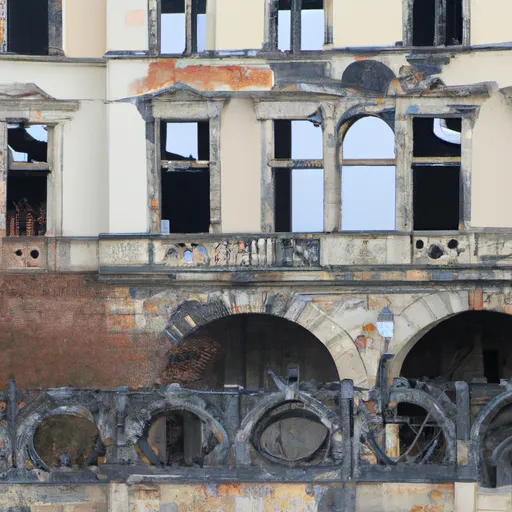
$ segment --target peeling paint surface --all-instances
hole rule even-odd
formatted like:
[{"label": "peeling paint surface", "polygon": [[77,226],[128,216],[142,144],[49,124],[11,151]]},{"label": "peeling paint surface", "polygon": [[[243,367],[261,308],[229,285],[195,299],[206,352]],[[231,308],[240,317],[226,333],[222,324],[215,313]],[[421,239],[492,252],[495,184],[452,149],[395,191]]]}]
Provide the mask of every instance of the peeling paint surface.
[{"label": "peeling paint surface", "polygon": [[193,65],[188,63],[191,61],[182,61],[175,59],[163,59],[150,63],[147,76],[132,83],[129,89],[132,95],[142,95],[158,91],[178,84],[187,86],[199,91],[209,92],[218,91],[247,91],[270,90],[273,85],[273,73],[268,66],[215,65]]}]

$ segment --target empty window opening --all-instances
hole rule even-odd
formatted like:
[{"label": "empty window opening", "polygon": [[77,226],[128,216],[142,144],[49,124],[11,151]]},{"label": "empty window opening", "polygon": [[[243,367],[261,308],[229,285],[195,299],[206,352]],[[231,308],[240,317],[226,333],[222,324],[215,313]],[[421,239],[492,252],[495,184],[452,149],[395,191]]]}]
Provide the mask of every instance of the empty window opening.
[{"label": "empty window opening", "polygon": [[463,0],[446,0],[446,7],[443,11],[442,4],[436,0],[415,0],[413,10],[413,25],[412,29],[414,46],[442,46],[461,45],[463,41]]},{"label": "empty window opening", "polygon": [[[206,11],[206,0],[193,0],[190,7],[192,11],[190,15],[191,24],[188,26],[187,19],[188,15],[187,10],[189,7],[184,0],[162,0],[161,9],[160,29],[161,33],[160,38],[160,50],[162,54],[182,54],[188,52],[203,52],[206,48],[206,24],[207,20]],[[190,46],[187,45],[187,40],[190,40]]]},{"label": "empty window opening", "polygon": [[455,45],[461,45],[463,41],[463,0],[447,0],[446,9],[446,46]]},{"label": "empty window opening", "polygon": [[323,0],[317,1],[311,1],[303,0],[301,12],[301,50],[305,51],[312,50],[322,50],[325,39],[325,17],[323,4]]},{"label": "empty window opening", "polygon": [[401,461],[407,463],[442,464],[446,455],[446,444],[442,430],[425,409],[414,404],[401,402],[395,409],[395,416],[387,420],[391,423],[396,422],[398,429],[400,456]]},{"label": "empty window opening", "polygon": [[[302,0],[302,5],[292,0],[279,0],[278,4],[277,21],[277,49],[281,51],[316,50],[322,50],[325,38],[325,21],[324,4],[323,0]],[[292,20],[297,18],[297,23],[300,25],[298,30],[294,30]],[[295,14],[295,9],[299,10]]]},{"label": "empty window opening", "polygon": [[153,465],[170,467],[191,466],[203,466],[207,455],[212,452],[218,442],[212,433],[196,415],[187,411],[174,411],[161,415],[154,419],[139,443],[139,449],[145,459]]},{"label": "empty window opening", "polygon": [[7,52],[28,55],[48,55],[49,47],[49,12],[47,0],[8,0],[7,5]]},{"label": "empty window opening", "polygon": [[448,119],[416,118],[413,121],[413,188],[414,230],[459,230],[461,208],[460,199],[461,133],[461,118]]},{"label": "empty window opening", "polygon": [[47,193],[50,168],[47,162],[48,158],[48,135],[46,126],[34,125],[27,127],[15,125],[8,127],[8,157],[9,161],[7,181],[7,236],[42,236],[46,233],[47,219]]},{"label": "empty window opening", "polygon": [[208,233],[210,226],[210,175],[209,170],[210,148],[209,121],[187,123],[161,122],[161,157],[162,169],[161,174],[162,220],[170,220],[170,233]]},{"label": "empty window opening", "polygon": [[167,355],[167,366],[161,380],[165,383],[179,383],[184,387],[199,389],[222,390],[229,385],[239,385],[251,389],[275,390],[276,386],[268,370],[285,379],[290,376],[290,368],[301,369],[294,377],[300,379],[298,384],[301,389],[307,389],[308,383],[315,381],[322,383],[339,381],[339,375],[334,361],[328,349],[313,335],[303,327],[293,322],[276,316],[261,314],[237,314],[213,321],[195,330],[183,339],[183,343]]},{"label": "empty window opening", "polygon": [[394,134],[390,127],[381,119],[374,117],[363,117],[355,122],[348,130],[343,140],[342,181],[342,230],[366,231],[385,230],[395,230],[395,178],[396,174],[395,159],[395,143]]},{"label": "empty window opening", "polygon": [[276,120],[274,124],[275,150],[274,173],[275,195],[275,232],[323,232],[323,211],[324,189],[323,164],[323,137],[321,128],[306,120],[302,121]]},{"label": "empty window opening", "polygon": [[413,10],[413,46],[434,46],[435,44],[436,6],[436,0],[415,0]]},{"label": "empty window opening", "polygon": [[34,437],[34,448],[39,457],[48,468],[61,468],[82,467],[94,465],[104,462],[105,447],[102,441],[97,427],[86,418],[68,415],[57,415],[44,420],[37,428]]}]

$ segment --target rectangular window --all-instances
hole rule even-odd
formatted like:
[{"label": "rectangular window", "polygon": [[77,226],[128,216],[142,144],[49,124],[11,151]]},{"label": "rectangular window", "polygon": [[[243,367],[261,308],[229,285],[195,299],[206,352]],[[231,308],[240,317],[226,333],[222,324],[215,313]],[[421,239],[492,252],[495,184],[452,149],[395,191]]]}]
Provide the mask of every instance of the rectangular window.
[{"label": "rectangular window", "polygon": [[434,118],[414,118],[413,123],[413,190],[414,230],[458,230],[462,211],[460,188],[461,184],[460,174],[461,164],[461,118],[446,119]]},{"label": "rectangular window", "polygon": [[463,13],[463,0],[446,0],[443,2],[439,0],[414,0],[412,19],[412,42],[413,46],[444,46],[459,45],[463,44],[463,26],[464,22]]},{"label": "rectangular window", "polygon": [[206,12],[207,0],[161,0],[160,31],[160,52],[163,54],[187,54],[205,51],[206,47]]},{"label": "rectangular window", "polygon": [[325,19],[324,4],[323,0],[278,0],[278,5],[276,21],[276,49],[283,51],[291,51],[296,52],[310,50],[322,50],[325,40]]},{"label": "rectangular window", "polygon": [[323,232],[324,179],[323,174],[323,137],[321,128],[306,120],[275,120],[274,125],[275,158],[271,163],[274,173],[274,194],[275,200],[274,209],[275,215],[274,226],[275,232]]},{"label": "rectangular window", "polygon": [[7,28],[3,35],[0,30],[0,51],[19,54],[30,55],[48,55],[49,51],[49,4],[48,0],[0,0],[0,26],[3,17],[4,24]]},{"label": "rectangular window", "polygon": [[161,140],[161,220],[168,220],[170,233],[207,233],[210,229],[210,137],[208,121],[192,122],[171,122],[163,121],[160,128]]},{"label": "rectangular window", "polygon": [[48,155],[48,127],[41,125],[32,125],[25,127],[21,125],[8,125],[8,165],[7,188],[7,236],[44,236],[47,228],[47,205],[49,176],[51,172]]}]

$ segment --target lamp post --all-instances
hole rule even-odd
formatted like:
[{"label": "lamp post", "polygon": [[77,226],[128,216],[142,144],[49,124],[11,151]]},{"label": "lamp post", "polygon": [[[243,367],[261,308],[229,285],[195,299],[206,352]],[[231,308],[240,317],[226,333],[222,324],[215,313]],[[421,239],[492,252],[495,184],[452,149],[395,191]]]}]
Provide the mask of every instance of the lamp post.
[{"label": "lamp post", "polygon": [[384,307],[380,312],[377,319],[376,326],[379,335],[385,339],[385,348],[384,353],[388,353],[389,345],[394,333],[394,315],[388,307]]}]

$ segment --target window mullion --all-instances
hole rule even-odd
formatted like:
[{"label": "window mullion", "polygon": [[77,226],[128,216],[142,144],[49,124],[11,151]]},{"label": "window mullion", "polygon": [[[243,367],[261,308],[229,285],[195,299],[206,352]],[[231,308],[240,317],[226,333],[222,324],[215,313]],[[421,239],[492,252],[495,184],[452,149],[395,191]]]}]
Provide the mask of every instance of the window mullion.
[{"label": "window mullion", "polygon": [[446,27],[447,9],[446,0],[436,0],[435,9],[435,16],[436,20],[435,27],[435,36],[434,46],[444,46],[446,43]]},{"label": "window mullion", "polygon": [[302,0],[292,0],[291,7],[291,47],[292,53],[300,53],[301,49],[301,18]]},{"label": "window mullion", "polygon": [[197,29],[197,19],[195,15],[194,0],[185,0],[185,13],[186,33],[186,37],[185,54],[191,54],[195,52],[197,48],[197,40],[195,36],[195,33]]}]

